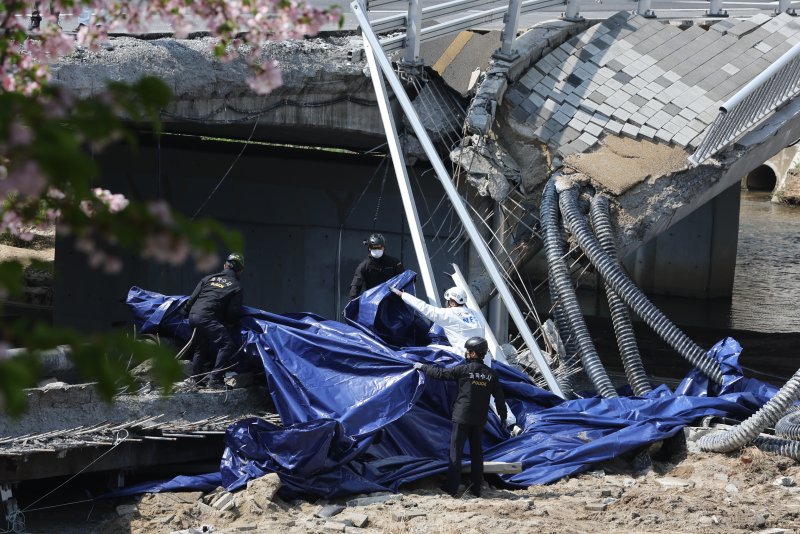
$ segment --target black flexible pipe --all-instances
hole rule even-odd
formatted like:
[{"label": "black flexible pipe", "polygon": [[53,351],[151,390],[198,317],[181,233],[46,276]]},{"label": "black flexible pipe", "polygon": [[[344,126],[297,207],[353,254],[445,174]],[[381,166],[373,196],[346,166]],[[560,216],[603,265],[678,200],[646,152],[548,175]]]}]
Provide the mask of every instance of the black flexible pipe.
[{"label": "black flexible pipe", "polygon": [[583,318],[567,267],[564,261],[562,252],[559,248],[560,232],[558,224],[558,208],[555,184],[552,177],[545,186],[540,207],[540,219],[542,226],[549,273],[552,273],[554,285],[565,316],[578,347],[581,360],[585,370],[596,390],[603,397],[609,398],[618,396],[611,381],[601,363]]},{"label": "black flexible pipe", "polygon": [[789,407],[800,395],[800,370],[799,368],[786,384],[765,404],[753,415],[735,427],[727,431],[706,435],[698,440],[698,445],[702,450],[718,452],[729,452],[740,448],[757,438],[763,429],[774,425],[786,412]]},{"label": "black flexible pipe", "polygon": [[[554,321],[565,351],[563,365],[567,372],[556,376],[565,398],[570,398],[574,392],[573,375],[570,370],[576,367],[578,360],[578,350],[574,338],[571,334],[556,288],[552,270],[548,268],[548,286],[553,312]],[[561,230],[560,214],[556,213],[556,221],[548,221],[548,224],[555,225],[559,230],[556,234],[555,246],[560,257],[564,257],[566,253],[564,234]]]},{"label": "black flexible pipe", "polygon": [[791,439],[800,439],[800,411],[792,410],[781,418],[775,425],[775,433],[777,435]]},{"label": "black flexible pipe", "polygon": [[717,383],[722,384],[722,374],[719,363],[715,361],[653,305],[615,261],[608,256],[589,228],[583,216],[577,208],[577,188],[572,187],[559,193],[559,201],[562,214],[566,220],[570,230],[584,252],[603,278],[622,299],[629,306],[661,337],[682,356],[703,373]]},{"label": "black flexible pipe", "polygon": [[[642,396],[652,390],[641,359],[627,306],[611,287],[606,282],[605,289],[608,303],[614,329],[625,373],[635,395]],[[614,260],[618,262],[616,246],[610,221],[608,199],[600,195],[596,195],[591,202],[590,216],[593,230],[607,255]]]},{"label": "black flexible pipe", "polygon": [[786,440],[762,436],[754,439],[753,444],[761,450],[772,453],[792,458],[795,460],[800,460],[800,441]]}]

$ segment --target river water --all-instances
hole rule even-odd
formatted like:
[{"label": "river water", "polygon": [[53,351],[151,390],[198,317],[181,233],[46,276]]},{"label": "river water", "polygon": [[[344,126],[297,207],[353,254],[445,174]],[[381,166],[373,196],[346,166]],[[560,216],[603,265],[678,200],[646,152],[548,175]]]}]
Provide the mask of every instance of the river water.
[{"label": "river water", "polygon": [[770,192],[743,192],[741,199],[739,236],[733,294],[731,301],[728,327],[732,328],[765,332],[800,332],[800,208],[770,202]]}]

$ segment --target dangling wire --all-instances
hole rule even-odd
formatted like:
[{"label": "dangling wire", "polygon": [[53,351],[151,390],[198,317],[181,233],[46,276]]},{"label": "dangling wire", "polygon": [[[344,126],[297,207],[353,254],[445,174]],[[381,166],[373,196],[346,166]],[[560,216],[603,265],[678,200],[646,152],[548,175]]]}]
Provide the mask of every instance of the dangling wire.
[{"label": "dangling wire", "polygon": [[380,211],[384,192],[387,180],[389,167],[388,160],[390,160],[391,156],[387,154],[383,161],[387,163],[384,168],[384,173],[381,184],[380,190],[377,201],[374,215],[372,223],[372,230],[374,231],[376,226]]}]

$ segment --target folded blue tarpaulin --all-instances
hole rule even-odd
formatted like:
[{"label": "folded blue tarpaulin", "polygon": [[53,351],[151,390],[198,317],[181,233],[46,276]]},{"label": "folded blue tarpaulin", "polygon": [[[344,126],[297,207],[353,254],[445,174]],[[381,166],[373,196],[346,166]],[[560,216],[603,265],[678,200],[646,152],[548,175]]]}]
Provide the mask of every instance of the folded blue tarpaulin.
[{"label": "folded blue tarpaulin", "polygon": [[[241,322],[245,359],[260,360],[265,371],[269,392],[285,426],[280,427],[256,418],[239,421],[227,429],[220,473],[131,487],[120,493],[202,488],[218,483],[233,491],[255,477],[274,472],[282,478],[284,496],[313,495],[329,498],[382,490],[398,491],[399,485],[446,470],[451,425],[450,408],[455,397],[455,383],[434,380],[413,369],[412,363],[419,361],[450,367],[459,363],[463,357],[441,348],[403,345],[422,339],[439,341],[427,323],[421,323],[388,288],[394,286],[413,292],[415,273],[408,271],[369,291],[346,307],[346,324],[307,314],[278,315],[246,307]],[[522,473],[501,476],[508,485],[519,487],[550,482],[589,469],[591,465],[670,437],[701,416],[748,417],[774,394],[777,388],[742,376],[738,361],[740,345],[728,337],[708,352],[722,364],[726,379],[721,388],[693,370],[673,394],[665,385],[655,389],[645,397],[593,398],[565,401],[535,385],[528,376],[505,364],[494,362],[509,405],[524,433],[512,438],[495,415],[490,415],[483,438],[486,461],[522,462]],[[178,309],[186,297],[170,297],[133,287],[128,297],[138,330],[189,339],[189,327]]]}]

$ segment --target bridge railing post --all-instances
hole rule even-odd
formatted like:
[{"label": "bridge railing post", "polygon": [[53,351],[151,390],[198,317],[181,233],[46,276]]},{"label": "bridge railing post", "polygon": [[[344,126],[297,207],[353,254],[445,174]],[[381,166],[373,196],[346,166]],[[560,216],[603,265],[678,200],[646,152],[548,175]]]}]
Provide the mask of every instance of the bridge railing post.
[{"label": "bridge railing post", "polygon": [[643,17],[648,18],[656,18],[656,14],[651,8],[651,0],[638,0],[637,10],[637,14]]},{"label": "bridge railing post", "polygon": [[585,19],[579,14],[580,0],[566,0],[566,10],[562,15],[562,19],[567,21],[574,22],[581,22]]},{"label": "bridge railing post", "polygon": [[710,0],[710,4],[709,9],[706,14],[711,17],[728,17],[728,12],[722,8],[722,0]]},{"label": "bridge railing post", "polygon": [[421,0],[409,0],[405,46],[403,60],[403,66],[407,68],[415,68],[419,66],[421,62],[419,58],[420,40],[420,35],[422,23],[422,9]]},{"label": "bridge railing post", "polygon": [[776,8],[775,14],[778,15],[782,13],[786,13],[793,16],[797,14],[794,8],[791,7],[791,0],[779,0],[777,10]]},{"label": "bridge railing post", "polygon": [[514,48],[519,21],[521,4],[521,0],[510,0],[509,6],[504,19],[504,27],[501,36],[501,46],[495,56],[510,60],[514,59],[519,55]]}]

